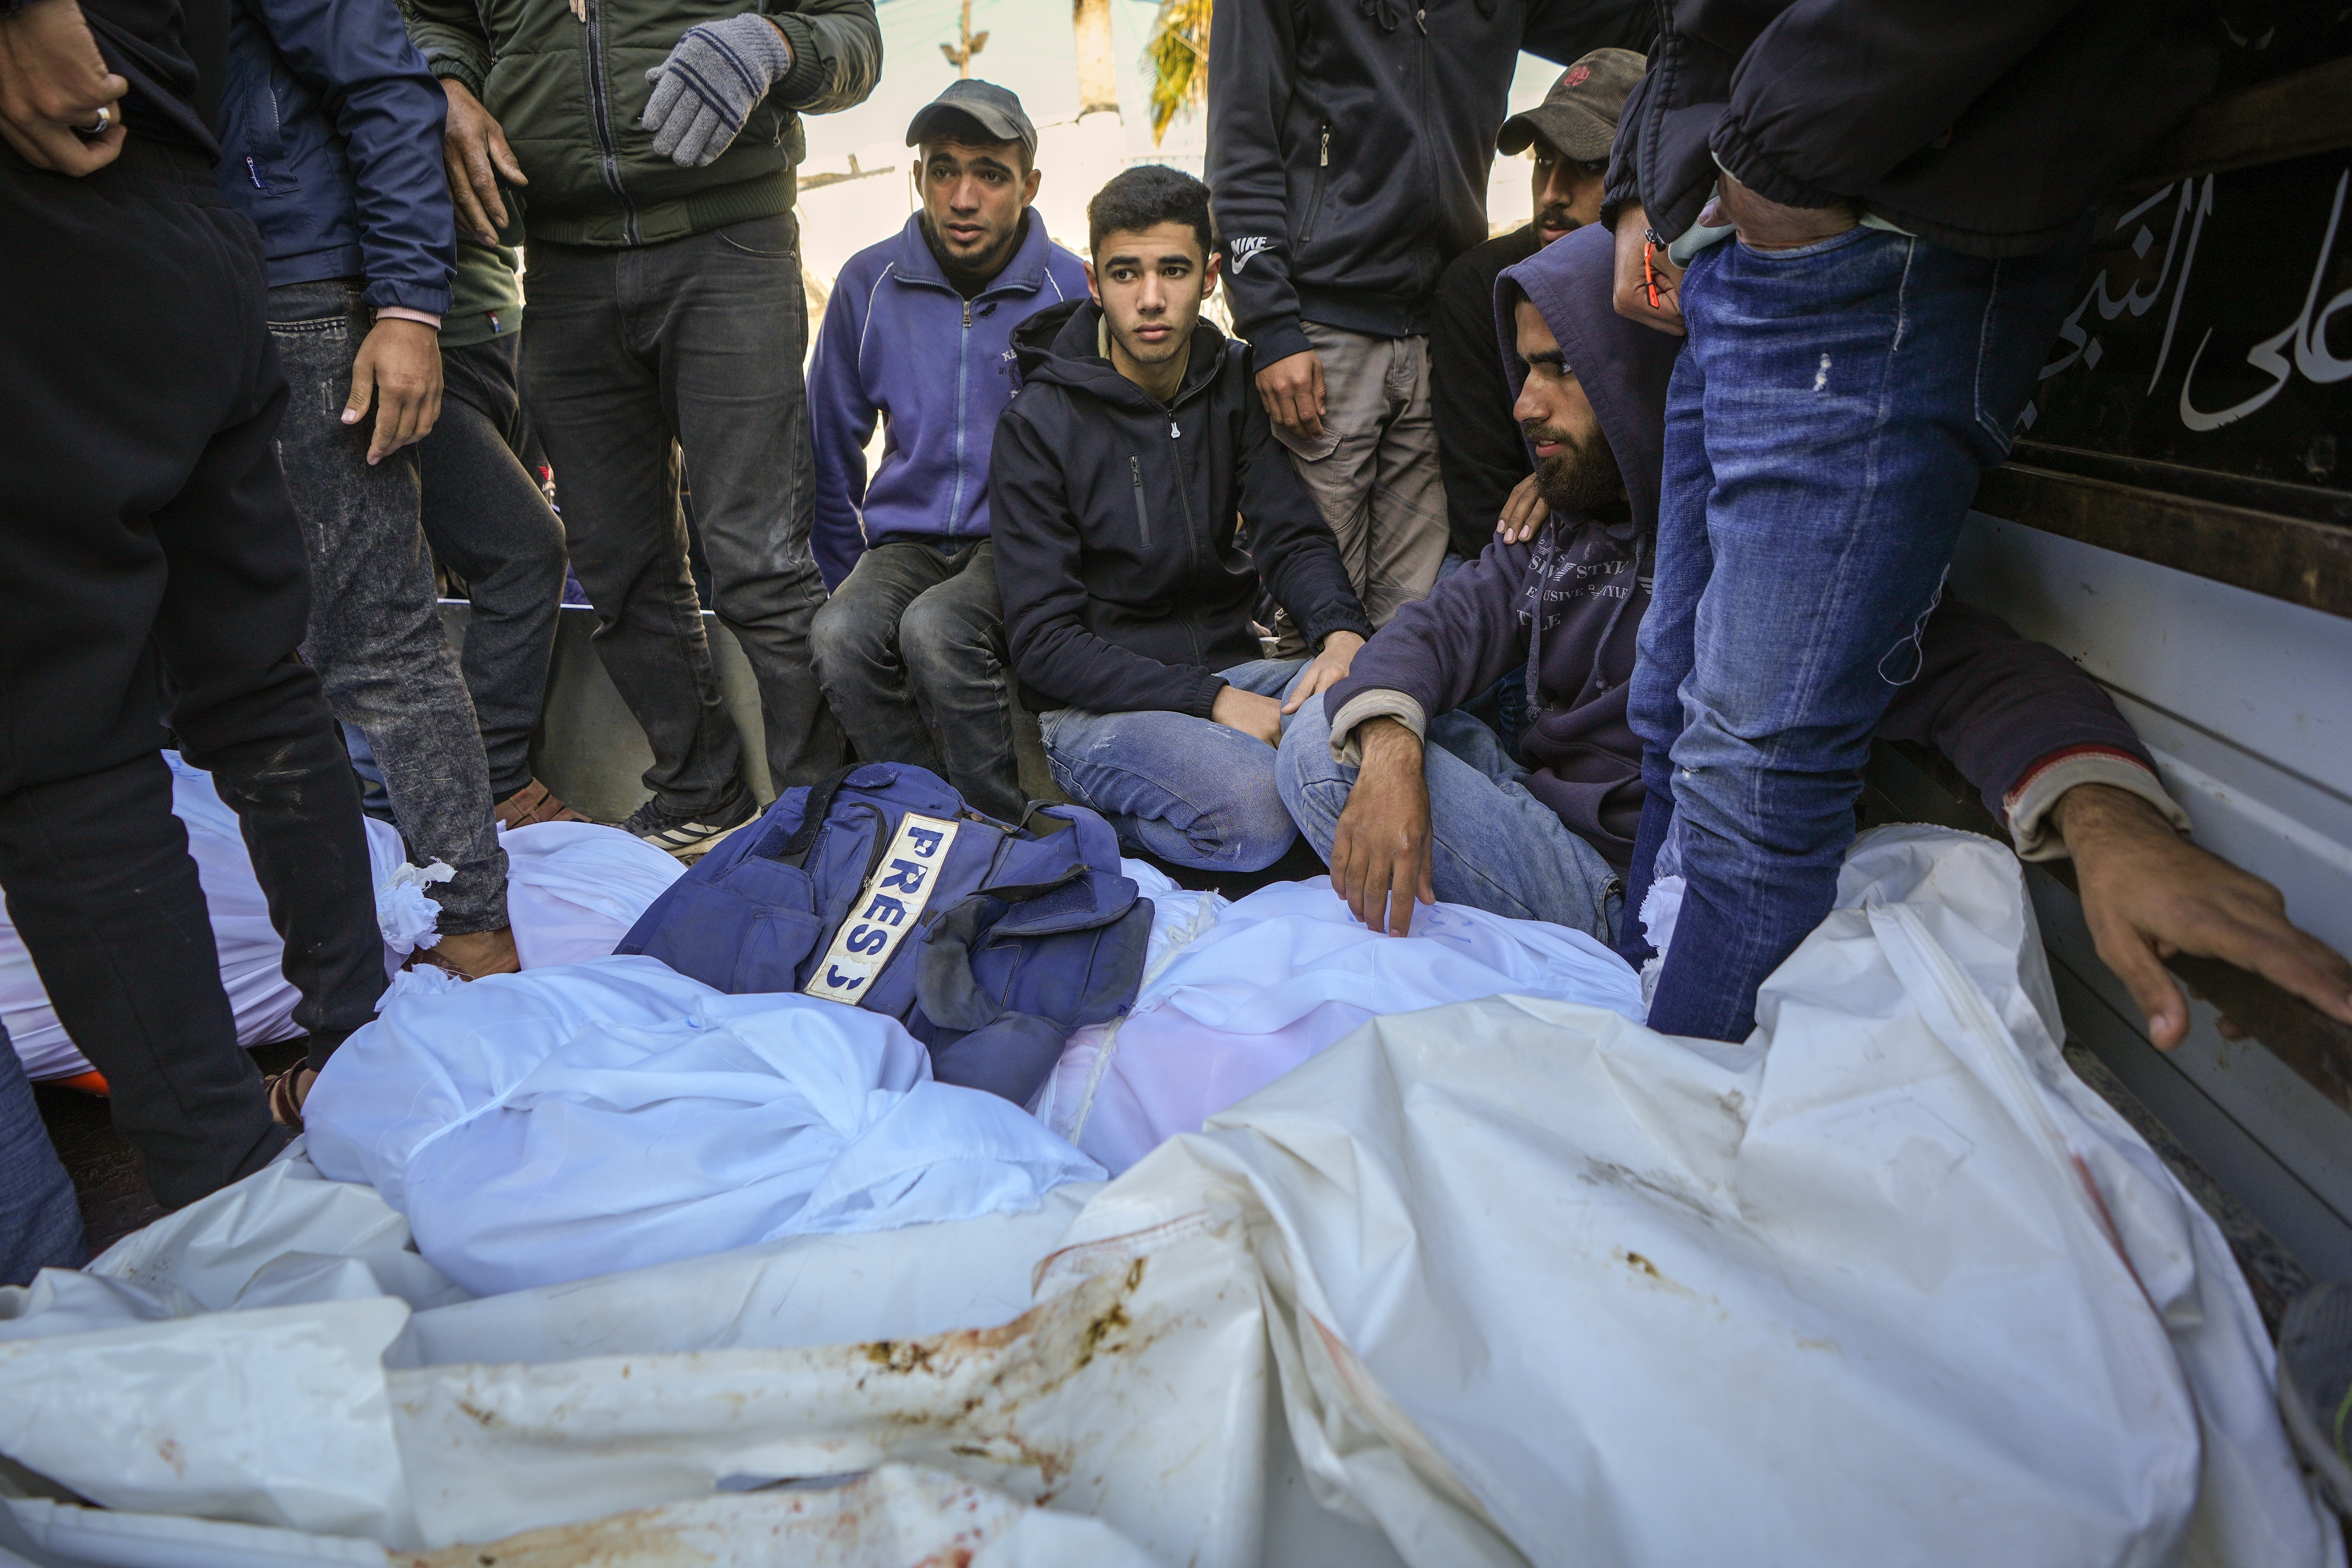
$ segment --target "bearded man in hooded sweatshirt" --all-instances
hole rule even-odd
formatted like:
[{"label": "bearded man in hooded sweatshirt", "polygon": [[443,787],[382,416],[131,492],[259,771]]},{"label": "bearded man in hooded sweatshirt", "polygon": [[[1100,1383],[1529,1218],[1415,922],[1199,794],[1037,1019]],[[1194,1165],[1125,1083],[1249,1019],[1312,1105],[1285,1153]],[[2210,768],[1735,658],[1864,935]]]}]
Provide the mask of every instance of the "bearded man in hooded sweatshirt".
[{"label": "bearded man in hooded sweatshirt", "polygon": [[[1624,946],[1623,879],[1645,802],[1642,742],[1627,721],[1628,682],[1650,594],[1674,342],[1612,311],[1612,237],[1594,225],[1502,273],[1496,311],[1522,428],[1539,458],[1485,552],[1384,627],[1355,658],[1349,675],[1291,721],[1276,773],[1283,798],[1361,921],[1402,935],[1417,902],[1443,900],[1568,926]],[[2158,783],[2147,752],[2103,689],[2056,650],[2019,637],[1997,618],[1947,595],[1927,620],[1878,735],[1935,745],[1973,784],[2026,859],[2073,858],[2098,951],[2145,1008],[2151,1038],[2168,1047],[2186,1034],[2188,1006],[2158,956],[2173,949],[2230,959],[2327,1008],[2352,991],[2352,964],[2289,922],[2276,889],[2184,840],[2189,820]],[[1533,720],[1515,753],[1459,705],[1524,661]]]}]

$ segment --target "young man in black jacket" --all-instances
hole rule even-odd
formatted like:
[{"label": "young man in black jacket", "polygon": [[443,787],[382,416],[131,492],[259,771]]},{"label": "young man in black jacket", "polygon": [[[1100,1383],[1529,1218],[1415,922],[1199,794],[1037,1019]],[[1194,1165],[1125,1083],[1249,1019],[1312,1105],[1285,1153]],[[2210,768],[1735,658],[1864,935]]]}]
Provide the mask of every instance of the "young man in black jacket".
[{"label": "young man in black jacket", "polygon": [[[1948,5],[1916,0],[1673,0],[1649,69],[1622,116],[1603,215],[1615,229],[1617,310],[1688,338],[1674,374],[1668,408],[1654,607],[1643,622],[1628,714],[1643,742],[1647,798],[1629,877],[1637,904],[1664,845],[1677,853],[1688,890],[1649,1021],[1665,1033],[1738,1040],[1752,1028],[1756,987],[1831,909],[1873,730],[1918,664],[1917,642],[1982,470],[2001,461],[2081,267],[2090,206],[2210,86],[2213,49],[2187,7],[2146,0]],[[1660,247],[1688,261],[1678,295],[1652,287]]]},{"label": "young man in black jacket", "polygon": [[[1040,313],[1014,335],[1023,387],[998,422],[991,461],[990,504],[1008,646],[1029,706],[1039,712],[1048,763],[1062,789],[1110,819],[1127,848],[1196,868],[1254,871],[1280,858],[1296,834],[1275,784],[1276,751],[1286,716],[1343,676],[1370,630],[1328,528],[1279,446],[1250,383],[1250,351],[1197,318],[1218,277],[1205,185],[1165,166],[1139,166],[1115,177],[1089,204],[1091,300]],[[1250,616],[1263,583],[1318,651],[1313,661],[1265,659]]]},{"label": "young man in black jacket", "polygon": [[1487,237],[1486,182],[1520,49],[1566,63],[1599,47],[1646,47],[1657,26],[1654,0],[1217,0],[1209,64],[1208,165],[1236,331],[1254,348],[1256,390],[1328,524],[1375,626],[1431,588],[1447,549],[1448,529],[1432,411],[1428,337],[1433,294],[1448,261]]}]

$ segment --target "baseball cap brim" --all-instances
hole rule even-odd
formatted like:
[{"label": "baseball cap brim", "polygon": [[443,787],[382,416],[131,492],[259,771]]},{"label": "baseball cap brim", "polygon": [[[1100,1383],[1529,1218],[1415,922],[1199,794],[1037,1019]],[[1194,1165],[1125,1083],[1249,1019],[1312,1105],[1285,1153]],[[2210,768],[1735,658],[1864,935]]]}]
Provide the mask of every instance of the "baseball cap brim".
[{"label": "baseball cap brim", "polygon": [[910,147],[920,145],[936,128],[941,134],[951,137],[961,127],[953,122],[960,121],[979,127],[991,141],[1020,142],[1034,149],[1030,132],[996,107],[971,100],[958,101],[935,101],[919,110],[908,125],[905,143]]},{"label": "baseball cap brim", "polygon": [[1608,157],[1616,134],[1617,125],[1581,104],[1569,103],[1543,103],[1507,119],[1498,133],[1496,150],[1506,155],[1516,155],[1539,138],[1574,162],[1593,162]]}]

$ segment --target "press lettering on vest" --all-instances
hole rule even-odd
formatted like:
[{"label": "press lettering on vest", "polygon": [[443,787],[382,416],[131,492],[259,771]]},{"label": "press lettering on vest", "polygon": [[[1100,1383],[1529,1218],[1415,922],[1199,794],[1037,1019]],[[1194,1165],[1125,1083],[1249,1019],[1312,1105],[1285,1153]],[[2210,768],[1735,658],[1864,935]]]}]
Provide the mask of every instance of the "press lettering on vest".
[{"label": "press lettering on vest", "polygon": [[923,914],[937,881],[935,871],[942,865],[960,828],[960,823],[908,813],[901,820],[878,868],[851,907],[861,911],[843,924],[804,989],[804,994],[855,1005],[862,997],[866,984],[880,973]]}]

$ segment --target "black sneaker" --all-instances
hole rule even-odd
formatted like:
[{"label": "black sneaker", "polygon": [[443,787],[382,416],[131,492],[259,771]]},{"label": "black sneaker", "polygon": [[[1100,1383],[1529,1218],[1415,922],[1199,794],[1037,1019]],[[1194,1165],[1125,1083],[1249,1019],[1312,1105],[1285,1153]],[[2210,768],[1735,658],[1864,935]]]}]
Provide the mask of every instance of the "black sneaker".
[{"label": "black sneaker", "polygon": [[677,815],[664,809],[657,796],[646,799],[621,826],[623,829],[689,865],[713,847],[723,837],[757,817],[758,805],[747,793],[738,796],[732,804],[707,814]]}]

